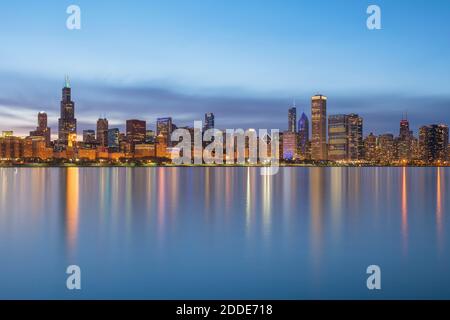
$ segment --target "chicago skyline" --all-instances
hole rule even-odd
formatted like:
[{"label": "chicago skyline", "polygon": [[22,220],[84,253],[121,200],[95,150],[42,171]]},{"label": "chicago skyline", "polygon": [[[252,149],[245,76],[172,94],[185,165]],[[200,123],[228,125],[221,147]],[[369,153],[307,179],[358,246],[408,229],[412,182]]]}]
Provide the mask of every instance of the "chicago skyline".
[{"label": "chicago skyline", "polygon": [[[408,119],[401,117],[399,128],[399,137],[387,132],[376,137],[371,133],[364,137],[363,120],[357,113],[343,114],[327,114],[327,97],[321,94],[316,94],[311,99],[311,117],[312,121],[311,140],[309,140],[309,121],[307,115],[303,112],[297,129],[297,109],[295,103],[288,110],[287,121],[287,130],[281,130],[280,151],[279,158],[286,161],[325,161],[391,165],[396,164],[447,164],[448,156],[448,124],[433,124],[420,126],[417,139],[410,128]],[[3,131],[0,143],[0,159],[16,161],[21,158],[27,162],[56,160],[54,159],[96,161],[102,159],[114,161],[129,159],[164,159],[170,157],[174,145],[171,140],[171,134],[178,128],[171,117],[157,118],[156,123],[156,133],[147,127],[147,121],[140,119],[127,119],[125,132],[121,133],[119,128],[110,129],[107,117],[97,119],[96,131],[91,129],[83,130],[83,138],[81,142],[77,137],[77,120],[75,114],[75,104],[72,98],[70,84],[67,75],[62,91],[58,138],[54,142],[48,141],[49,131],[46,112],[38,112],[38,128],[23,139],[14,135],[13,130]],[[215,115],[210,112],[205,112],[203,130],[215,129]],[[194,127],[182,127],[193,133]],[[256,128],[244,128],[244,130],[253,130]],[[222,127],[222,135],[226,131]]]}]

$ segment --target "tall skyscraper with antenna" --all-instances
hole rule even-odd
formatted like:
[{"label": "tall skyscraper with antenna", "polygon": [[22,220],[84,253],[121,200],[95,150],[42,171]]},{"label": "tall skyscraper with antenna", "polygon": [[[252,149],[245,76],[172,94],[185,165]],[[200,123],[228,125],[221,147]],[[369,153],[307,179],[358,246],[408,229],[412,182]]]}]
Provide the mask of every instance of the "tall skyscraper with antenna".
[{"label": "tall skyscraper with antenna", "polygon": [[297,129],[297,114],[295,101],[294,100],[293,105],[288,111],[288,131],[291,132],[296,133]]},{"label": "tall skyscraper with antenna", "polygon": [[71,89],[68,75],[66,76],[64,86],[62,90],[62,99],[60,105],[60,117],[58,121],[58,144],[61,146],[69,146],[69,137],[77,134],[77,121],[75,117],[75,105],[71,98]]}]

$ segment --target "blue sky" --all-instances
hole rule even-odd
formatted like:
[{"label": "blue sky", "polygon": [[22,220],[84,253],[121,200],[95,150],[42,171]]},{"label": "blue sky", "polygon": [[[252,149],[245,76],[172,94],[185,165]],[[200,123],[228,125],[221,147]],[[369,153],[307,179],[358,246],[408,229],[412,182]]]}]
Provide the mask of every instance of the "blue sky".
[{"label": "blue sky", "polygon": [[[17,132],[28,132],[35,125],[36,111],[45,110],[50,114],[50,124],[55,128],[59,110],[60,91],[66,72],[71,77],[80,129],[91,128],[100,115],[108,117],[114,125],[121,126],[127,118],[144,118],[152,126],[158,116],[170,115],[178,125],[186,125],[210,111],[215,112],[217,125],[223,127],[258,127],[286,129],[287,123],[287,107],[296,98],[298,110],[310,116],[310,96],[319,92],[329,96],[328,113],[355,112],[365,117],[365,133],[397,132],[401,114],[407,110],[413,128],[433,122],[450,122],[450,1],[400,0],[381,1],[347,0],[310,1],[266,0],[231,0],[87,1],[83,0],[27,1],[17,0],[0,4],[0,129],[15,128]],[[382,30],[371,31],[366,28],[366,9],[369,4],[378,4],[382,11]],[[66,28],[66,9],[71,3],[81,7],[82,30],[71,31]]]}]

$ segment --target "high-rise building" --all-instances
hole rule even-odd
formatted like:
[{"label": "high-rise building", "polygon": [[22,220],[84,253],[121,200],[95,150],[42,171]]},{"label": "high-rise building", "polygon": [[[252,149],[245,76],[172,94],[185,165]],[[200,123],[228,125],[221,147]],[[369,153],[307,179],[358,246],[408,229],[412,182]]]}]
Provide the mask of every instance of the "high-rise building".
[{"label": "high-rise building", "polygon": [[166,117],[164,118],[159,118],[157,119],[156,132],[156,136],[162,135],[164,137],[166,145],[169,147],[171,146],[171,135],[174,128],[171,117]]},{"label": "high-rise building", "polygon": [[44,112],[39,112],[38,115],[38,125],[35,131],[30,132],[30,136],[32,137],[36,137],[40,136],[45,138],[44,139],[47,147],[48,145],[49,147],[51,140],[51,129],[48,127],[47,122],[47,114]]},{"label": "high-rise building", "polygon": [[349,138],[348,140],[349,133],[348,116],[343,114],[339,115],[330,115],[328,119],[328,160],[338,161],[347,160],[349,156]]},{"label": "high-rise building", "polygon": [[408,161],[412,159],[412,142],[413,134],[409,127],[409,121],[406,119],[402,119],[400,122],[400,129],[399,136],[397,144],[397,156],[399,160],[404,161]]},{"label": "high-rise building", "polygon": [[364,143],[364,154],[365,160],[370,161],[372,162],[377,161],[377,137],[372,133],[371,133],[365,138]]},{"label": "high-rise building", "polygon": [[305,113],[302,113],[302,115],[299,120],[298,123],[298,154],[300,158],[300,159],[304,160],[309,158],[309,121]]},{"label": "high-rise building", "polygon": [[362,160],[364,157],[364,152],[363,129],[363,118],[356,114],[350,114],[346,117],[348,117],[348,160]]},{"label": "high-rise building", "polygon": [[97,122],[97,141],[98,145],[104,147],[108,146],[108,120],[105,118],[99,118]]},{"label": "high-rise building", "polygon": [[112,150],[110,151],[118,151],[120,146],[120,140],[119,142],[120,132],[118,128],[112,128],[108,130],[108,148]]},{"label": "high-rise building", "polygon": [[296,117],[297,119],[297,113],[295,103],[288,111],[288,131],[291,132],[297,132],[297,123]]},{"label": "high-rise building", "polygon": [[168,148],[166,137],[161,132],[156,138],[156,157],[161,158],[165,158],[169,157],[169,155],[167,151],[167,146]]},{"label": "high-rise building", "polygon": [[419,145],[421,157],[423,161],[429,164],[434,163],[440,161],[448,161],[448,149],[449,129],[447,125],[439,124],[431,124],[433,125],[422,126],[419,131]]},{"label": "high-rise building", "polygon": [[322,95],[316,95],[312,97],[311,113],[312,113],[311,121],[312,119],[312,129],[311,152],[311,156],[313,160],[327,160],[327,120],[326,111],[327,101],[327,97]]},{"label": "high-rise building", "polygon": [[393,134],[383,134],[378,137],[377,149],[377,153],[378,159],[381,163],[389,164],[390,163],[394,160],[395,151],[394,142],[394,138]]},{"label": "high-rise building", "polygon": [[131,120],[127,120],[126,123],[126,131],[127,139],[131,146],[131,149],[134,153],[134,145],[139,144],[145,143],[146,131],[146,121],[142,120],[139,120],[133,119]]},{"label": "high-rise building", "polygon": [[66,75],[66,79],[64,87],[62,90],[62,98],[60,108],[60,117],[58,121],[58,144],[61,146],[68,146],[69,142],[69,135],[77,133],[77,121],[75,117],[75,105],[71,98],[71,89],[68,77]]},{"label": "high-rise building", "polygon": [[205,131],[209,129],[214,129],[215,125],[215,118],[213,113],[207,113],[205,114],[205,118],[204,131]]},{"label": "high-rise building", "polygon": [[297,132],[285,131],[282,136],[283,144],[283,159],[288,160],[295,160],[297,157]]},{"label": "high-rise building", "polygon": [[96,142],[95,131],[93,130],[83,130],[83,142],[86,144],[95,144]]}]

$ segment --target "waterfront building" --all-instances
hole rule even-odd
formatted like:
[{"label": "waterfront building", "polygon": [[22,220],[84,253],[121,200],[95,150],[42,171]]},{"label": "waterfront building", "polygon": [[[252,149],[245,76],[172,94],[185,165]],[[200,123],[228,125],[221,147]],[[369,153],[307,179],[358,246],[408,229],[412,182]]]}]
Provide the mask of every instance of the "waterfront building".
[{"label": "waterfront building", "polygon": [[294,104],[288,111],[288,132],[291,132],[296,133],[297,131],[297,112],[296,108],[295,103]]},{"label": "waterfront building", "polygon": [[297,139],[297,133],[295,132],[287,131],[285,132],[284,132],[282,137],[283,143],[283,159],[286,160],[292,161],[297,159],[297,144],[298,146]]},{"label": "waterfront building", "polygon": [[433,125],[422,126],[419,131],[419,145],[422,162],[423,161],[428,164],[434,164],[432,163],[447,161],[448,159],[448,149],[449,129],[447,125],[441,124],[431,124]]},{"label": "waterfront building", "polygon": [[131,119],[126,121],[126,132],[127,140],[130,144],[131,148],[131,151],[134,152],[134,147],[136,144],[140,144],[145,143],[146,133],[146,121],[142,120]]},{"label": "waterfront building", "polygon": [[352,113],[347,116],[348,128],[348,160],[352,160],[352,161],[364,159],[364,152],[363,129],[363,118],[358,115]]},{"label": "waterfront building", "polygon": [[96,136],[97,144],[100,146],[107,147],[108,145],[108,120],[105,118],[101,118],[97,120],[97,138]]},{"label": "waterfront building", "polygon": [[309,122],[308,118],[305,113],[302,113],[302,114],[298,122],[298,155],[301,160],[305,160],[310,158],[309,145],[310,145],[309,140]]},{"label": "waterfront building", "polygon": [[312,123],[311,155],[312,160],[327,160],[327,111],[326,113],[327,105],[327,97],[320,95],[316,95],[312,97],[311,111],[312,115],[311,117]]},{"label": "waterfront building", "polygon": [[349,143],[348,134],[349,136],[348,115],[330,115],[328,119],[328,160],[339,161],[347,160],[349,156]]},{"label": "waterfront building", "polygon": [[71,98],[71,90],[69,81],[67,76],[66,78],[65,84],[62,90],[62,99],[60,105],[60,117],[58,121],[58,145],[63,147],[67,147],[69,143],[69,135],[77,133],[77,121],[75,117],[75,104]]},{"label": "waterfront building", "polygon": [[46,146],[50,146],[51,140],[51,130],[48,126],[47,121],[47,114],[43,111],[38,113],[38,126],[37,126],[35,131],[30,131],[30,136],[40,136],[44,137],[46,145]]},{"label": "waterfront building", "polygon": [[387,133],[388,134],[383,134],[378,137],[377,146],[377,155],[378,161],[384,164],[389,164],[393,162],[395,154],[394,138],[393,134]]},{"label": "waterfront building", "polygon": [[171,117],[167,117],[163,118],[159,118],[157,119],[156,130],[156,136],[162,135],[164,138],[167,145],[167,146],[171,146],[171,135],[174,129],[175,129]]}]

